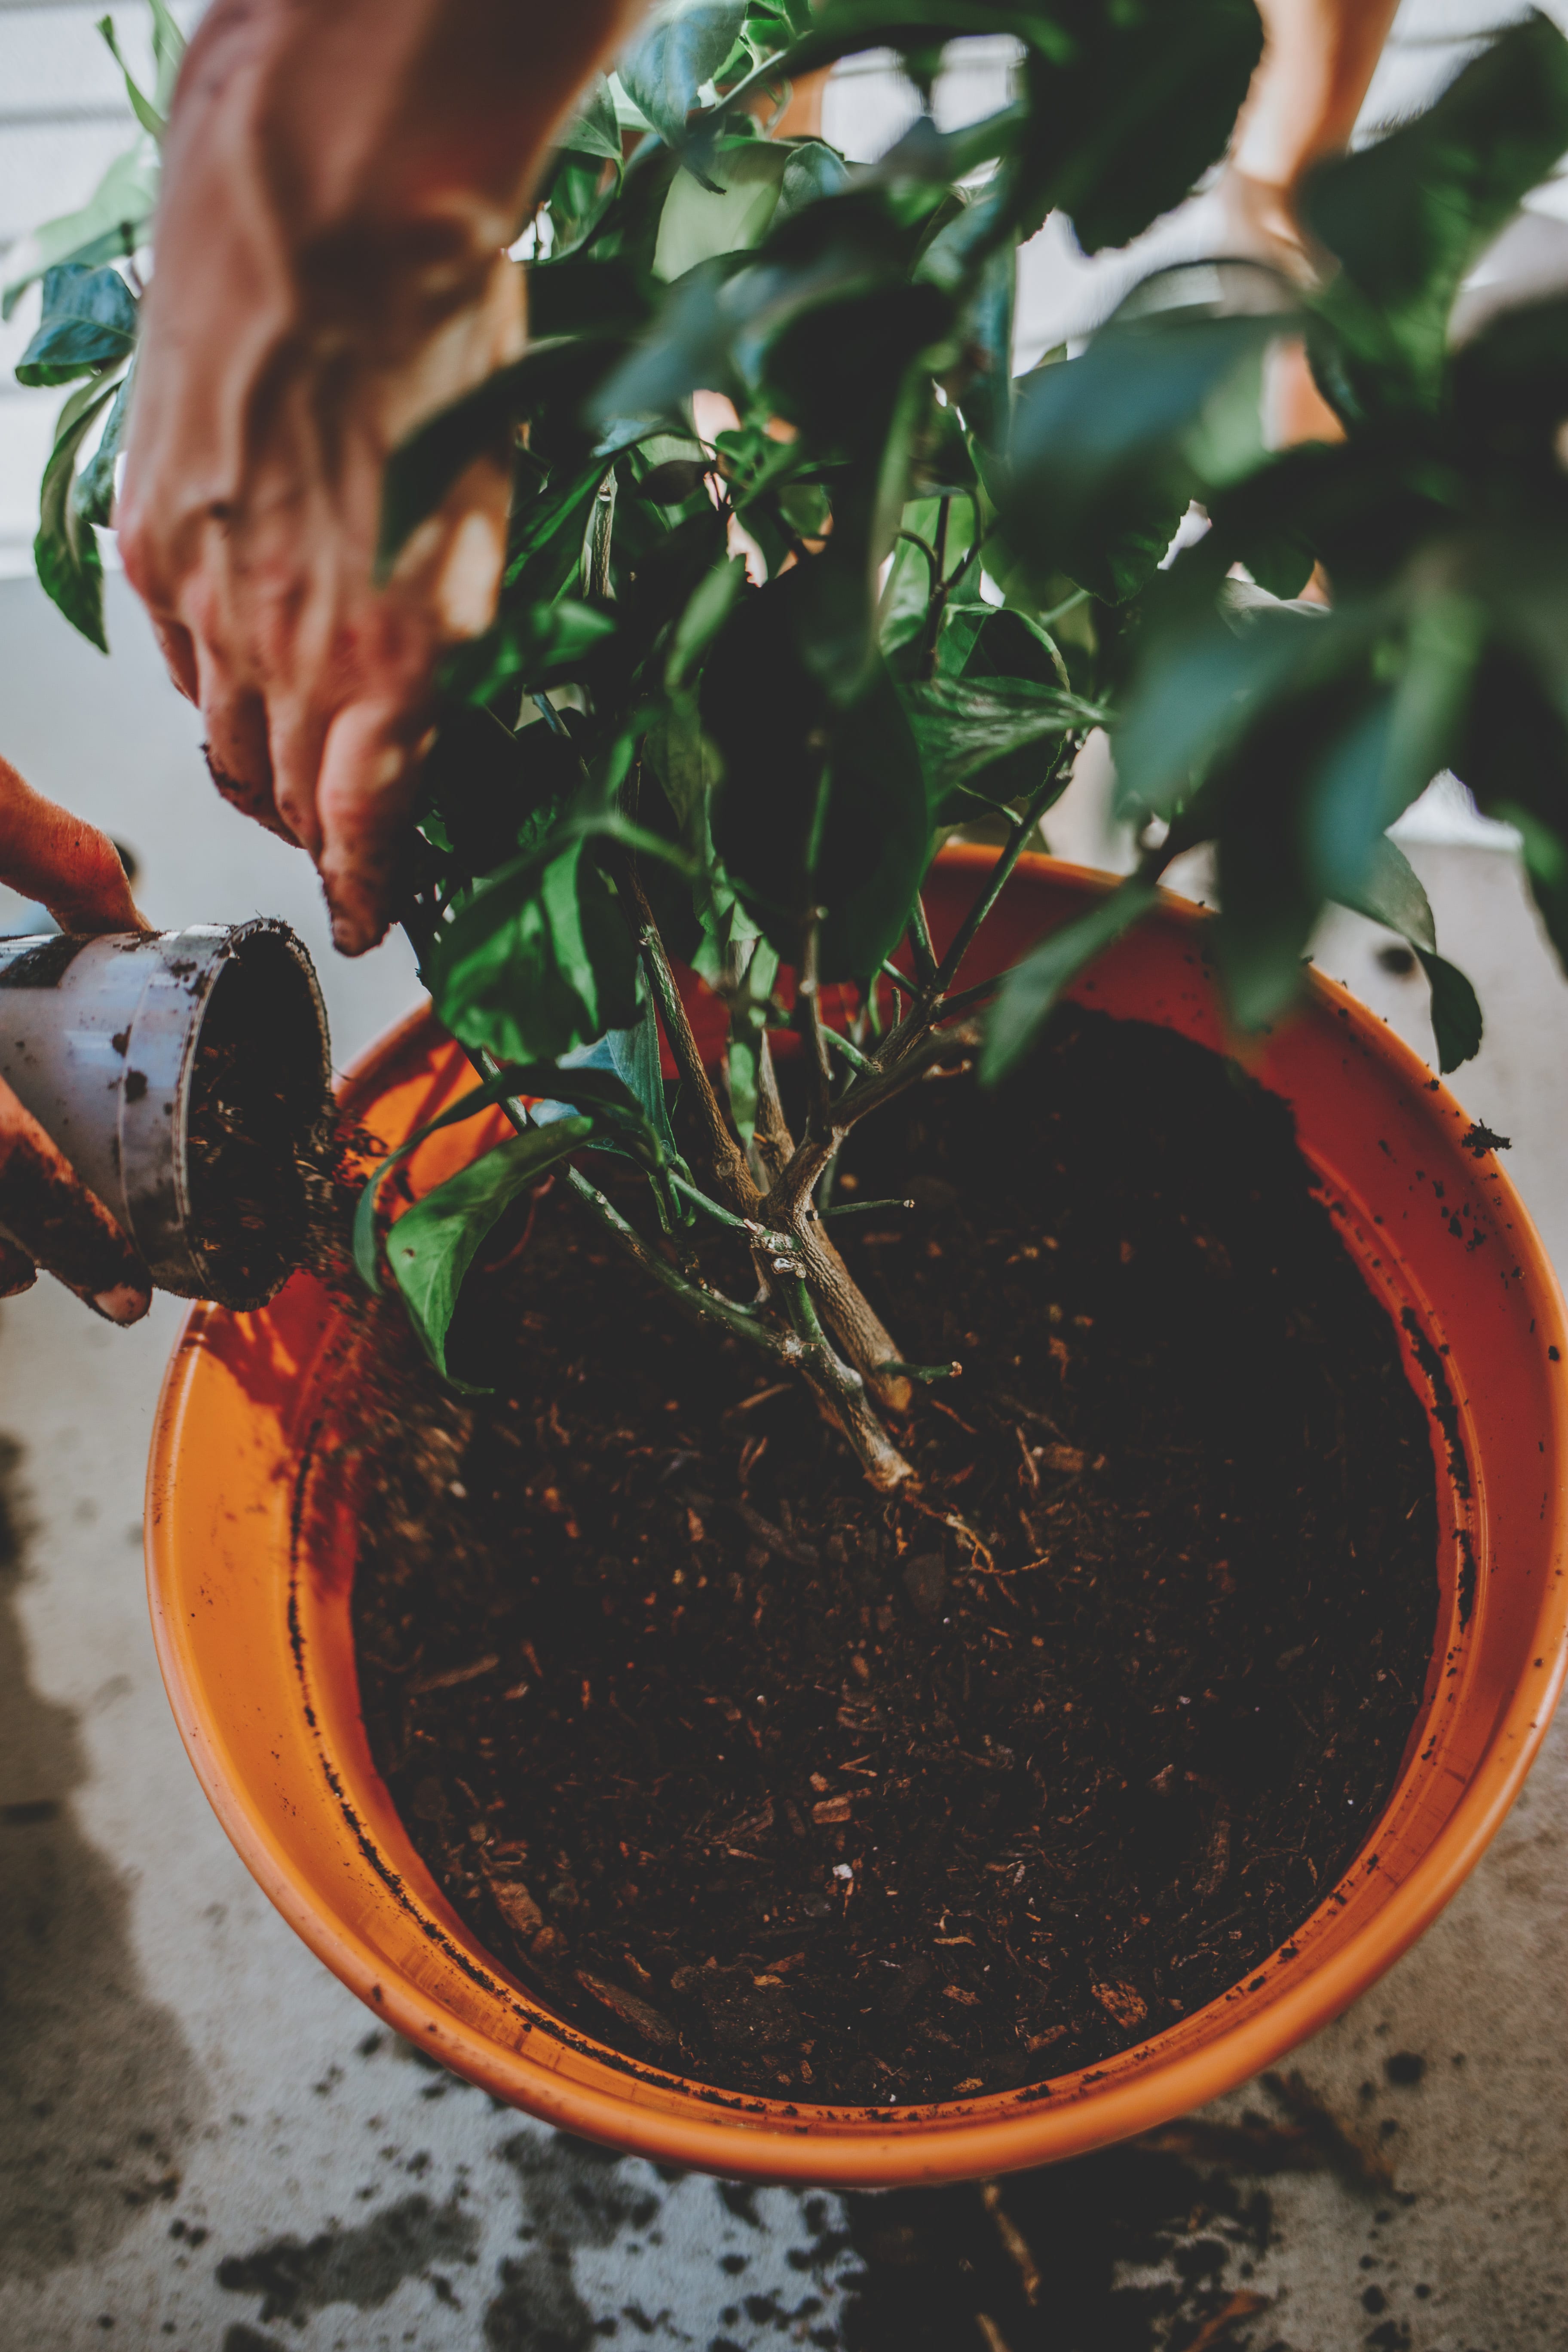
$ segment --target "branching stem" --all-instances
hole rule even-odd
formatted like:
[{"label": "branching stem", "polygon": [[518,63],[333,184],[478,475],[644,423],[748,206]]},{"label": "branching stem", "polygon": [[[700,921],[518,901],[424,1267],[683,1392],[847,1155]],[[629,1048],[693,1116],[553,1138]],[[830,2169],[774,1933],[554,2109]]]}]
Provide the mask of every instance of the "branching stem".
[{"label": "branching stem", "polygon": [[645,893],[628,859],[620,869],[636,914],[638,948],[663,1026],[683,1084],[689,1089],[701,1120],[716,1181],[732,1211],[742,1219],[755,1216],[760,1196],[742,1149],[725,1115],[704,1063]]}]

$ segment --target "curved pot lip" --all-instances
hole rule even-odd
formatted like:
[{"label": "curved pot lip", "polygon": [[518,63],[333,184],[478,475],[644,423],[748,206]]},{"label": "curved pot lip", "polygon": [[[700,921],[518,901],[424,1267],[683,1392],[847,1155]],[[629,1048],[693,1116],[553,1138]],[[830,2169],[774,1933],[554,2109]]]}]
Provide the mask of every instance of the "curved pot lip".
[{"label": "curved pot lip", "polygon": [[[1568,1671],[1568,1577],[1555,1580],[1550,1612],[1552,1639],[1542,1681],[1516,1688],[1498,1720],[1487,1754],[1447,1822],[1360,1937],[1324,1957],[1216,2040],[1163,2059],[1152,2043],[1148,2069],[1059,2102],[1045,2099],[1004,2117],[922,2107],[911,2124],[878,2128],[867,2109],[804,2108],[795,2125],[739,2115],[710,2122],[582,2084],[441,2011],[410,1982],[389,1978],[360,1935],[303,1897],[245,1782],[227,1773],[163,1600],[169,1517],[162,1507],[174,1482],[184,1414],[208,1320],[221,1310],[204,1301],[187,1314],[161,1389],[149,1462],[146,1517],[149,1596],[158,1660],[182,1741],[220,1823],[265,1894],[318,1958],[385,2021],[447,2065],[552,2125],[650,2158],[728,2176],[849,2188],[927,2183],[1013,2169],[1078,2155],[1185,2113],[1247,2081],[1342,2013],[1413,1944],[1455,1894],[1499,1829],[1542,1745]],[[1431,1093],[1435,1108],[1465,1115],[1413,1050],[1344,987],[1311,970],[1308,993],[1343,1022],[1405,1089]],[[1568,1322],[1557,1278],[1527,1209],[1500,1170],[1519,1264],[1538,1305],[1542,1336],[1568,1352]],[[405,1016],[361,1055],[339,1086],[345,1104],[365,1095],[432,1017],[427,1004]],[[1119,877],[1033,856],[1018,861],[1023,873],[1103,896]],[[1162,891],[1158,919],[1195,931],[1210,919],[1198,905]],[[994,854],[982,845],[950,845],[945,862],[986,866]],[[1552,1412],[1558,1443],[1568,1459],[1568,1387],[1555,1391]]]}]

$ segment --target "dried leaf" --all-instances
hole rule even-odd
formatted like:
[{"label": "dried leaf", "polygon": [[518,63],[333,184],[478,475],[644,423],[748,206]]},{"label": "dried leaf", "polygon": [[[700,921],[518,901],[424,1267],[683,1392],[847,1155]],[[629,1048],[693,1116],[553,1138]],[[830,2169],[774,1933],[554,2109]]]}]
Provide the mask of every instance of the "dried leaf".
[{"label": "dried leaf", "polygon": [[1126,1984],[1109,1983],[1093,1985],[1092,1990],[1095,2000],[1119,2025],[1131,2030],[1142,2023],[1147,2015],[1147,2004],[1134,1988]]},{"label": "dried leaf", "polygon": [[574,1971],[577,1982],[607,2011],[661,2048],[677,2046],[679,2037],[676,2028],[658,2011],[637,1996],[580,1968]]}]

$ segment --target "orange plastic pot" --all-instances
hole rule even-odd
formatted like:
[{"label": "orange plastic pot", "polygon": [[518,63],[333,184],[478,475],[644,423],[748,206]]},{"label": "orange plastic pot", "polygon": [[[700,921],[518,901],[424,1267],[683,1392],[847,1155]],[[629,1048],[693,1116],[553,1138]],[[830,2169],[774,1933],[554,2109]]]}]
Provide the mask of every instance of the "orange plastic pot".
[{"label": "orange plastic pot", "polygon": [[[1564,1673],[1564,1500],[1568,1341],[1557,1284],[1527,1215],[1494,1160],[1462,1149],[1467,1118],[1410,1052],[1339,988],[1314,978],[1302,1013],[1263,1045],[1256,1074],[1288,1100],[1346,1244],[1400,1331],[1413,1386],[1429,1402],[1440,1503],[1440,1613],[1424,1703],[1389,1802],[1363,1852],[1287,1945],[1220,1999],[1134,2049],[1043,2086],[904,2111],[775,2104],[633,2063],[560,2020],[479,1944],[432,1881],[374,1771],[360,1715],[350,1614],[356,1530],[350,1433],[354,1397],[375,1374],[363,1339],[315,1281],[300,1276],[261,1313],[194,1309],[169,1370],[153,1443],[148,1517],[152,1610],[163,1672],[187,1750],[220,1820],[258,1881],[308,1944],[382,2019],[492,2094],[555,2125],[668,2162],[765,2179],[870,2184],[947,2179],[1059,2158],[1159,2124],[1248,2078],[1341,2011],[1405,1950],[1449,1900],[1498,1828],[1541,1742]],[[1216,1048],[1226,1043],[1200,914],[1173,901],[1096,965],[1075,992],[1085,1004],[1163,1024]],[[467,1065],[427,1017],[414,1017],[369,1055],[346,1084],[347,1107],[392,1144],[473,1082]],[[1041,860],[1026,862],[985,929],[967,975],[978,979],[1083,907],[1104,879]],[[934,931],[950,929],[989,853],[959,849],[942,858],[929,893]],[[416,1182],[427,1185],[493,1139],[489,1118],[442,1132],[414,1157]]]}]

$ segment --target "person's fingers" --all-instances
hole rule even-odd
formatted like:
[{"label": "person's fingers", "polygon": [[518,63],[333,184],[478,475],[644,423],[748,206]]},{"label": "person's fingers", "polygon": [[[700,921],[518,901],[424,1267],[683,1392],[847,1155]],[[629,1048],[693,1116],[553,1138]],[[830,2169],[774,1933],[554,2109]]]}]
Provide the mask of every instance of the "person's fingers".
[{"label": "person's fingers", "polygon": [[0,1083],[0,1224],[21,1250],[109,1320],[125,1326],[142,1318],[152,1302],[148,1273],[128,1239],[103,1204],[81,1183],[55,1143],[6,1087]]},{"label": "person's fingers", "polygon": [[334,943],[346,956],[363,953],[383,937],[395,904],[405,845],[406,824],[428,736],[418,713],[384,702],[354,704],[337,714],[327,735],[316,802],[323,843],[318,862],[332,919]]},{"label": "person's fingers", "polygon": [[275,698],[268,709],[269,737],[276,807],[296,839],[318,863],[321,855],[322,835],[318,805],[318,784],[332,712],[317,702],[286,704]]},{"label": "person's fingers", "polygon": [[269,787],[259,787],[244,782],[226,772],[216,758],[210,742],[202,747],[211,780],[222,797],[240,812],[292,845],[298,845],[296,835],[277,811]]},{"label": "person's fingers", "polygon": [[195,642],[190,630],[181,622],[153,615],[153,626],[173,682],[185,698],[193,703],[199,702],[199,675]]},{"label": "person's fingers", "polygon": [[45,904],[64,930],[80,932],[144,931],[149,928],[135,904],[119,853],[106,835],[32,789],[9,763],[0,757],[0,879],[27,898]]},{"label": "person's fingers", "polygon": [[197,640],[198,699],[206,729],[206,751],[210,766],[240,787],[272,803],[272,779],[264,698],[254,687],[236,683],[226,661],[205,640]]},{"label": "person's fingers", "polygon": [[20,1295],[37,1284],[37,1271],[30,1257],[15,1243],[0,1233],[0,1299]]}]

